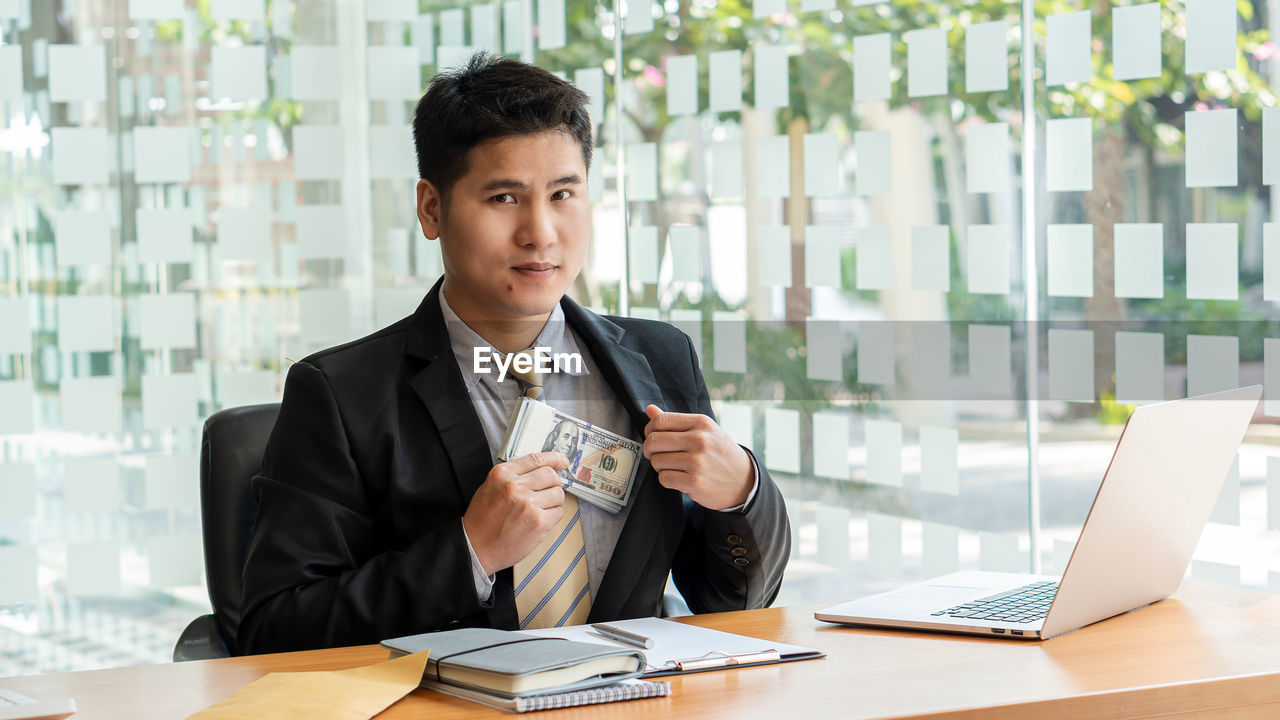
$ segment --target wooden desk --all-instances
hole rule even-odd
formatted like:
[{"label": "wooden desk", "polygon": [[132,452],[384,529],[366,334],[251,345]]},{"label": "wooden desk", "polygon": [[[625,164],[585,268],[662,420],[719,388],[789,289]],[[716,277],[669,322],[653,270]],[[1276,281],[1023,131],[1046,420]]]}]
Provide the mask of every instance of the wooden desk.
[{"label": "wooden desk", "polygon": [[[945,718],[949,719],[1106,718],[1280,718],[1280,596],[1188,582],[1172,599],[1048,641],[1032,642],[843,628],[814,621],[811,607],[780,608],[686,618],[694,624],[825,649],[827,659],[672,677],[671,697],[536,714],[539,720],[666,717],[689,718]],[[269,671],[341,669],[386,660],[387,654],[375,645],[342,649],[1,679],[0,686],[38,698],[74,697],[81,708],[73,720],[179,718],[207,706]],[[378,719],[512,717],[475,704],[419,690],[380,715]]]}]

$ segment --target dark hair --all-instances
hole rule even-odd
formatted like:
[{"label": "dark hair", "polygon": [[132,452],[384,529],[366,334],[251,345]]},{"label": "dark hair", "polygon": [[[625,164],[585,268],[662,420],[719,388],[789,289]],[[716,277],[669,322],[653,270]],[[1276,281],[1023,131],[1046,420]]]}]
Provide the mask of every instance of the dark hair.
[{"label": "dark hair", "polygon": [[467,173],[467,154],[472,147],[487,139],[562,129],[580,142],[585,165],[589,170],[593,147],[592,124],[587,111],[589,96],[579,88],[543,69],[514,59],[490,55],[482,51],[473,55],[464,67],[438,73],[416,107],[413,134],[420,178],[430,181],[442,196],[442,207],[447,206],[449,193],[456,181]]}]

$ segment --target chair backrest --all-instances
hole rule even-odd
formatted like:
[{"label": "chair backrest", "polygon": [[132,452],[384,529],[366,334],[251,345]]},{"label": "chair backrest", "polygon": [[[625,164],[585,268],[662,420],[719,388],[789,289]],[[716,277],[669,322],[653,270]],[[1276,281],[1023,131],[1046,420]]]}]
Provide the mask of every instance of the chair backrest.
[{"label": "chair backrest", "polygon": [[204,552],[208,589],[214,616],[231,655],[240,655],[235,639],[241,616],[242,572],[258,505],[251,488],[251,479],[261,471],[264,451],[279,411],[279,403],[227,408],[210,416],[204,426],[200,470]]}]

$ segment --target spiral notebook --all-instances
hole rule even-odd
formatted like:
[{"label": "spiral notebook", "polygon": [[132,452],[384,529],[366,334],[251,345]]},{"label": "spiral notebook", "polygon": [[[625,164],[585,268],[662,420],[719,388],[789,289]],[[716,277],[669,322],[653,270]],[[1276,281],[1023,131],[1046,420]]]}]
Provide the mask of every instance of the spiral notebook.
[{"label": "spiral notebook", "polygon": [[496,708],[519,713],[655,697],[663,697],[670,694],[670,683],[665,681],[644,681],[632,679],[605,686],[575,691],[538,695],[518,696],[510,698],[439,682],[424,678],[421,683],[422,687],[487,705]]}]

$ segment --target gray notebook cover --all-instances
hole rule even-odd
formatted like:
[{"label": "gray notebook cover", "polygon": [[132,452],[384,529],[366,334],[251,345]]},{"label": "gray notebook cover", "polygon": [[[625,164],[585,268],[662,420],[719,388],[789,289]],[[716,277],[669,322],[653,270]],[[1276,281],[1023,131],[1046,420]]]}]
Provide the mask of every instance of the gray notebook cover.
[{"label": "gray notebook cover", "polygon": [[[640,651],[531,635],[517,632],[483,628],[465,628],[384,640],[381,645],[396,653],[409,654],[431,649],[425,676],[435,680],[437,663],[516,678],[567,667],[599,658],[618,656],[635,657],[637,666],[635,672],[585,678],[577,682],[521,693],[521,696],[571,691],[611,684],[627,678],[638,677],[645,667],[645,656]],[[476,689],[504,697],[512,697],[516,695],[484,687]],[[476,687],[442,678],[439,681],[465,687]]]}]

